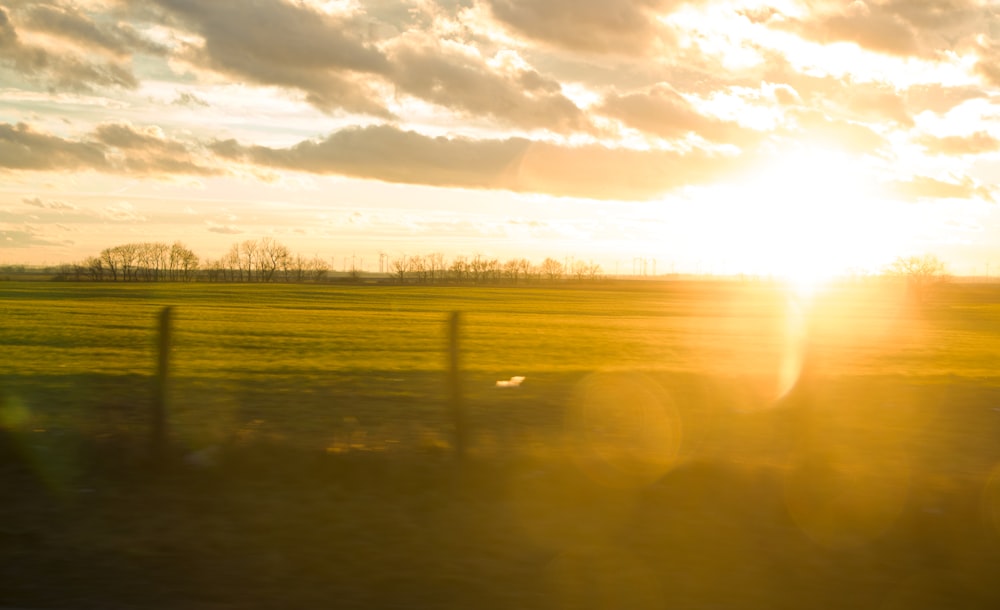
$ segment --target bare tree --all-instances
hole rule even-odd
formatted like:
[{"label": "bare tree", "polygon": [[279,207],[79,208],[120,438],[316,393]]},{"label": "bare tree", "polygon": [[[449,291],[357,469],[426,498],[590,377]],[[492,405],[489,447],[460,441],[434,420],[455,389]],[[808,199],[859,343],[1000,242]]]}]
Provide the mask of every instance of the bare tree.
[{"label": "bare tree", "polygon": [[219,260],[224,275],[224,279],[231,281],[244,281],[244,272],[242,264],[240,244],[237,243],[232,245],[225,255]]},{"label": "bare tree", "polygon": [[269,282],[274,281],[277,271],[284,268],[291,256],[290,252],[287,247],[271,238],[266,237],[256,243],[255,252],[255,256],[257,275],[259,281]]},{"label": "bare tree", "polygon": [[123,244],[113,247],[104,249],[100,255],[104,268],[110,272],[113,280],[117,281],[119,277],[124,281],[128,281],[136,279],[135,275],[136,271],[138,248],[138,244]]},{"label": "bare tree", "polygon": [[487,282],[497,283],[501,281],[502,277],[502,264],[498,258],[495,257],[485,260],[485,277]]},{"label": "bare tree", "polygon": [[912,295],[919,299],[923,298],[930,287],[944,281],[949,277],[946,270],[946,265],[934,255],[926,254],[921,256],[898,257],[886,268],[886,275],[905,280]]},{"label": "bare tree", "polygon": [[170,247],[168,261],[168,277],[173,281],[181,280],[186,281],[192,280],[199,265],[199,261],[197,255],[191,250],[178,241]]},{"label": "bare tree", "polygon": [[469,263],[468,269],[471,274],[473,282],[477,284],[487,283],[497,281],[501,276],[502,266],[497,258],[489,258],[477,253]]},{"label": "bare tree", "polygon": [[419,283],[427,283],[429,275],[429,264],[425,257],[418,255],[409,257],[409,270],[415,277]]},{"label": "bare tree", "polygon": [[601,275],[603,271],[601,265],[596,263],[590,262],[587,266],[587,274],[590,280],[594,281],[598,279]]},{"label": "bare tree", "polygon": [[449,269],[451,275],[456,282],[461,283],[465,281],[469,273],[469,264],[467,260],[463,255],[454,259]]},{"label": "bare tree", "polygon": [[170,246],[161,242],[143,242],[135,244],[136,262],[136,275],[141,277],[146,281],[159,281],[161,278],[161,273],[166,270],[169,264],[169,260]]},{"label": "bare tree", "polygon": [[314,281],[321,281],[325,279],[329,270],[329,265],[325,260],[317,255],[312,258],[308,263],[308,270],[309,274]]},{"label": "bare tree", "polygon": [[429,276],[429,280],[433,283],[442,280],[446,270],[445,258],[443,254],[439,252],[434,252],[425,256]]},{"label": "bare tree", "polygon": [[104,267],[102,258],[98,257],[88,257],[83,264],[88,274],[93,281],[100,281],[104,279]]},{"label": "bare tree", "polygon": [[113,249],[117,256],[122,275],[123,280],[128,281],[132,281],[136,280],[138,247],[137,244],[125,244],[117,246]]},{"label": "bare tree", "polygon": [[503,263],[503,275],[506,280],[513,284],[517,284],[521,273],[521,268],[519,259],[509,259]]},{"label": "bare tree", "polygon": [[554,281],[562,277],[564,270],[563,264],[550,257],[544,260],[540,267],[541,274],[550,281]]},{"label": "bare tree", "polygon": [[410,259],[405,254],[391,260],[389,265],[391,274],[396,277],[397,281],[401,284],[405,282],[406,275],[410,270]]},{"label": "bare tree", "polygon": [[309,261],[300,254],[296,254],[294,257],[290,257],[286,262],[283,271],[285,281],[290,282],[295,281],[300,282],[305,280],[308,270]]},{"label": "bare tree", "polygon": [[204,264],[206,275],[209,281],[222,281],[227,279],[226,268],[223,259],[217,259],[215,260],[206,260]]},{"label": "bare tree", "polygon": [[239,267],[241,270],[241,280],[245,274],[246,281],[254,281],[254,273],[257,255],[257,242],[254,240],[246,240],[237,245],[237,259]]},{"label": "bare tree", "polygon": [[99,257],[103,267],[111,276],[112,281],[118,281],[118,267],[117,260],[111,248],[105,248],[100,252]]}]

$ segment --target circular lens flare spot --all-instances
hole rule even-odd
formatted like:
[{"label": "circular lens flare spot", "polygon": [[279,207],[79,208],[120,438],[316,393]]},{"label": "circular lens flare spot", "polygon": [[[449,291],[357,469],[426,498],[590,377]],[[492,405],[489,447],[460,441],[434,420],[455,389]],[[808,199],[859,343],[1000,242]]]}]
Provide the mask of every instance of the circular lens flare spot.
[{"label": "circular lens flare spot", "polygon": [[647,484],[659,478],[675,464],[681,446],[682,432],[681,419],[665,390],[646,376],[628,372],[604,372],[593,374],[581,381],[573,395],[567,413],[567,428],[572,454],[577,466],[595,480],[608,485],[620,487],[633,487]]},{"label": "circular lens flare spot", "polygon": [[795,460],[785,478],[784,493],[787,510],[800,529],[818,544],[828,548],[848,548],[861,546],[868,543],[885,531],[902,512],[910,481],[910,470],[903,456],[895,452],[860,452],[840,447],[822,451],[816,450],[807,452]]}]

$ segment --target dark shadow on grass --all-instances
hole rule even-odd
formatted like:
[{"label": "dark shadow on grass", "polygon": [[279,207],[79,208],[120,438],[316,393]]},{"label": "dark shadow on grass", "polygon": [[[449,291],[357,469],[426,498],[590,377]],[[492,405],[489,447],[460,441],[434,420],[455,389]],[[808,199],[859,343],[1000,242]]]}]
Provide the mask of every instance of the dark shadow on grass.
[{"label": "dark shadow on grass", "polygon": [[[749,410],[743,381],[649,372],[683,420],[689,443],[659,476],[621,482],[595,476],[566,443],[568,400],[583,374],[565,374],[529,379],[558,389],[546,393],[529,385],[505,393],[483,383],[469,392],[475,438],[499,449],[472,451],[465,463],[455,460],[448,447],[448,427],[426,372],[366,372],[400,385],[389,398],[346,376],[313,385],[291,378],[220,387],[180,379],[173,390],[175,443],[157,470],[144,459],[151,379],[140,377],[91,376],[4,380],[4,423],[0,443],[0,604],[27,607],[122,608],[655,608],[678,607],[770,608],[835,607],[870,608],[998,607],[995,575],[1000,569],[1000,501],[992,471],[997,462],[996,388],[971,381],[921,384],[905,379],[808,379],[779,403]],[[414,434],[408,442],[386,443],[389,434]]]}]

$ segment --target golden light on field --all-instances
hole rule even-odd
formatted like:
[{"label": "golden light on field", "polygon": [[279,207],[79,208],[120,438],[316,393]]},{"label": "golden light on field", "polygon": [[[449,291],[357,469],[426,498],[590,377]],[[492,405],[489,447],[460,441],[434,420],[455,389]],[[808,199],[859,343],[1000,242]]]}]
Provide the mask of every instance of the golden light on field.
[{"label": "golden light on field", "polygon": [[910,484],[910,470],[904,455],[899,452],[865,452],[859,447],[846,446],[817,451],[811,448],[803,455],[794,460],[785,478],[784,487],[786,507],[798,527],[812,540],[824,547],[841,549],[866,545],[886,531],[896,520],[904,507]]},{"label": "golden light on field", "polygon": [[578,467],[594,480],[615,487],[632,488],[651,483],[672,468],[681,449],[683,433],[681,420],[667,392],[652,380],[638,374],[619,372],[593,373],[579,383],[570,401],[566,425],[573,438],[571,450]]}]

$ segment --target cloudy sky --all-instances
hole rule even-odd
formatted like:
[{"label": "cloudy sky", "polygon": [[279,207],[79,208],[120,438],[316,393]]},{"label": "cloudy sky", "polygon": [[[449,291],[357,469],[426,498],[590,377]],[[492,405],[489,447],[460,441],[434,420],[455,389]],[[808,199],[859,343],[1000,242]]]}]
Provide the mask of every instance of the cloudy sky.
[{"label": "cloudy sky", "polygon": [[377,268],[379,253],[552,257],[594,260],[608,272],[631,273],[636,258],[656,259],[659,271],[742,272],[797,275],[878,269],[897,255],[932,252],[958,273],[1000,272],[1000,3],[993,0],[374,0],[8,0],[0,6],[0,264],[74,262],[120,242],[181,240],[204,258],[219,257],[233,242],[272,236],[297,252]]}]

